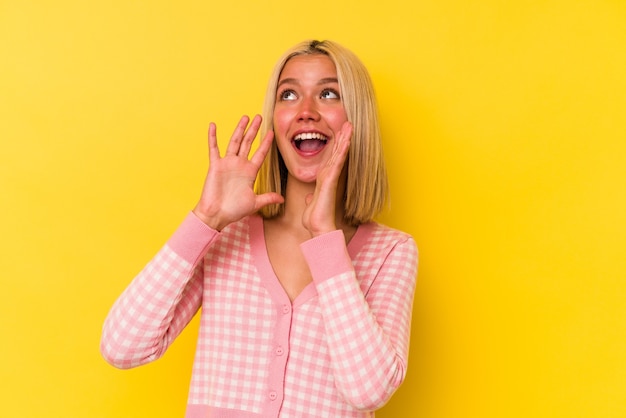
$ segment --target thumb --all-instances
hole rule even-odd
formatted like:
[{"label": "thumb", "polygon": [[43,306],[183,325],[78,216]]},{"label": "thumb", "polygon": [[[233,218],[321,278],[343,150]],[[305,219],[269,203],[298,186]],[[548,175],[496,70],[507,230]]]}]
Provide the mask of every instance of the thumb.
[{"label": "thumb", "polygon": [[256,210],[258,210],[265,206],[273,204],[279,204],[284,202],[283,196],[277,193],[266,193],[256,196],[256,200],[255,204],[256,206]]},{"label": "thumb", "polygon": [[313,199],[313,193],[310,193],[305,196],[305,203],[307,207],[312,201]]}]

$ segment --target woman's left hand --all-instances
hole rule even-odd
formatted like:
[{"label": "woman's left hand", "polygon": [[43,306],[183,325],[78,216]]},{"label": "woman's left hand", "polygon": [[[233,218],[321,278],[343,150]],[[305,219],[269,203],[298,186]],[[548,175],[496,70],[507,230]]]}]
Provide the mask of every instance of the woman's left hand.
[{"label": "woman's left hand", "polygon": [[310,231],[312,237],[336,230],[336,207],[338,183],[345,163],[350,145],[352,130],[352,124],[346,120],[339,132],[333,146],[333,151],[329,159],[320,169],[317,175],[315,192],[306,196],[306,208],[303,214],[303,226]]}]

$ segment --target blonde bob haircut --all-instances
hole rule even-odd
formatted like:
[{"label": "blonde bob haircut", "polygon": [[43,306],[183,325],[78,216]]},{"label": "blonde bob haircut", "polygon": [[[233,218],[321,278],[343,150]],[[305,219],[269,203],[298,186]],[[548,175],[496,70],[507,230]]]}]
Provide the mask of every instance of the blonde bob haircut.
[{"label": "blonde bob haircut", "polygon": [[[310,40],[296,45],[284,53],[276,65],[270,78],[264,103],[262,137],[273,128],[273,116],[279,78],[286,63],[295,56],[320,54],[327,56],[335,63],[342,102],[348,119],[353,124],[353,132],[347,162],[347,175],[344,199],[345,221],[354,226],[371,221],[381,212],[387,202],[388,188],[386,170],[383,155],[376,100],[372,83],[368,71],[355,54],[335,42]],[[285,195],[287,176],[287,168],[274,141],[260,170],[256,185],[256,193],[275,192]],[[263,217],[271,218],[283,213],[283,204],[265,206],[260,212]]]}]

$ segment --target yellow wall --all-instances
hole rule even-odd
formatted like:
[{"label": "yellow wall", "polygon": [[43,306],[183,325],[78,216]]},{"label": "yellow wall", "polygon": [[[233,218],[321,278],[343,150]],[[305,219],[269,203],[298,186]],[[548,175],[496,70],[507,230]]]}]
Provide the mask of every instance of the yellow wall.
[{"label": "yellow wall", "polygon": [[206,166],[206,126],[216,120],[224,141],[241,113],[259,113],[267,77],[276,58],[288,46],[308,37],[332,38],[352,48],[370,68],[379,95],[392,187],[392,210],[381,219],[416,236],[421,252],[408,381],[378,416],[439,418],[496,417],[626,417],[626,40],[626,3],[620,0],[498,1],[433,0],[427,1],[320,0],[315,2],[271,1],[6,1],[0,2],[0,417],[183,417],[197,322],[188,330],[161,361],[133,371],[118,371],[105,364],[97,351],[101,324],[113,300],[171,233],[198,197]]}]

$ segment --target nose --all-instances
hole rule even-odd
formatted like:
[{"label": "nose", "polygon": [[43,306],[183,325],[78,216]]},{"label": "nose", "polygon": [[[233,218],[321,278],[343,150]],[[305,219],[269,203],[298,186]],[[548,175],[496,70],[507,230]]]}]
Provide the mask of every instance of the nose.
[{"label": "nose", "polygon": [[315,98],[310,97],[306,97],[301,100],[300,105],[298,111],[298,120],[302,121],[306,121],[313,120],[313,121],[318,120],[320,116]]}]

